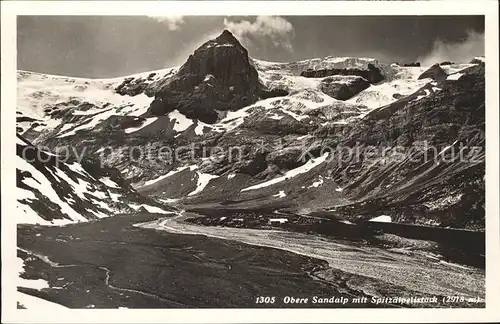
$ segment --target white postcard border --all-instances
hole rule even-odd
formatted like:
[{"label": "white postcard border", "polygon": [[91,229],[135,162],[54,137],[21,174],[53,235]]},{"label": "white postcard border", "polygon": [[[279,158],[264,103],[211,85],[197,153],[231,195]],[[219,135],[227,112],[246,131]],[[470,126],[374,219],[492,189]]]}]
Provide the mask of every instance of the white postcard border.
[{"label": "white postcard border", "polygon": [[[262,3],[251,1],[189,1],[185,2],[155,1],[1,1],[1,121],[1,157],[2,237],[2,322],[31,323],[180,323],[247,323],[260,322],[264,323],[379,322],[468,322],[500,320],[500,281],[498,276],[500,272],[499,167],[498,30],[498,1],[465,1],[278,1]],[[71,310],[44,312],[17,309],[15,297],[15,269],[14,264],[16,256],[15,187],[15,136],[16,78],[16,15],[265,15],[485,15],[486,97],[486,283],[486,308],[480,309],[282,309],[161,309]]]}]

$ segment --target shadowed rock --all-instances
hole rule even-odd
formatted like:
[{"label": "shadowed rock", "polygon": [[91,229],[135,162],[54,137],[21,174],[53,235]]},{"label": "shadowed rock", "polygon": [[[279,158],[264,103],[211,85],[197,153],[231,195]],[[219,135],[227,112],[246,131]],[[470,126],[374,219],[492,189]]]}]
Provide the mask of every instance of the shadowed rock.
[{"label": "shadowed rock", "polygon": [[484,65],[485,63],[484,57],[477,57],[473,58],[470,62],[470,64],[477,64]]},{"label": "shadowed rock", "polygon": [[447,76],[448,76],[446,72],[441,68],[439,64],[434,64],[434,65],[420,75],[418,79],[420,80],[421,79],[430,78],[436,81],[441,81],[446,80]]},{"label": "shadowed rock", "polygon": [[371,83],[377,83],[384,80],[384,77],[381,73],[380,69],[373,64],[369,63],[366,69],[351,68],[347,69],[334,68],[332,69],[310,70],[302,71],[300,75],[304,77],[313,78],[321,78],[329,76],[341,75],[348,76],[359,76],[367,80]]},{"label": "shadowed rock", "polygon": [[365,79],[361,77],[357,76],[344,77],[342,76],[334,76],[332,77],[328,77],[323,80],[320,85],[321,90],[326,94],[338,100],[347,100],[349,99],[358,93],[370,87],[370,83]]},{"label": "shadowed rock", "polygon": [[406,63],[402,65],[405,67],[420,67],[421,65],[421,63],[420,62],[417,62],[413,63]]}]

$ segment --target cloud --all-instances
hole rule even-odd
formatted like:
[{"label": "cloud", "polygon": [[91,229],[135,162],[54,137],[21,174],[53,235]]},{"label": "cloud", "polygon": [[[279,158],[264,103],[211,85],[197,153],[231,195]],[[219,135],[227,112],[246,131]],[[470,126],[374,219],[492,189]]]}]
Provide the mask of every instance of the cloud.
[{"label": "cloud", "polygon": [[430,65],[445,61],[450,61],[460,63],[469,63],[474,56],[484,56],[484,34],[473,31],[469,31],[466,38],[460,42],[445,42],[439,39],[434,42],[432,50],[427,54],[417,59],[423,64],[421,65]]},{"label": "cloud", "polygon": [[158,21],[163,23],[167,25],[169,30],[175,31],[180,29],[180,25],[184,23],[185,23],[183,17],[184,16],[147,16],[150,18]]},{"label": "cloud", "polygon": [[236,22],[224,18],[224,23],[225,27],[244,43],[248,45],[249,44],[260,43],[264,44],[269,42],[275,47],[280,47],[289,51],[293,50],[291,42],[294,36],[294,27],[289,21],[281,17],[275,16],[257,16],[254,22],[243,20]]},{"label": "cloud", "polygon": [[220,26],[213,30],[209,31],[195,37],[190,38],[182,42],[182,45],[179,45],[177,53],[173,57],[169,57],[167,62],[165,64],[166,66],[179,65],[183,64],[192,53],[204,43],[209,40],[214,39],[221,34]]}]

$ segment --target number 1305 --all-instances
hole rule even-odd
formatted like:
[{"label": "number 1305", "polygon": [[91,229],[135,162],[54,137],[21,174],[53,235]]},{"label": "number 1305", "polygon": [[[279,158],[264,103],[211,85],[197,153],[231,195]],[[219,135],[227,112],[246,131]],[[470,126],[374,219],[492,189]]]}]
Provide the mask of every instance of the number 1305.
[{"label": "number 1305", "polygon": [[273,304],[275,301],[275,297],[268,297],[260,296],[256,298],[256,304]]}]

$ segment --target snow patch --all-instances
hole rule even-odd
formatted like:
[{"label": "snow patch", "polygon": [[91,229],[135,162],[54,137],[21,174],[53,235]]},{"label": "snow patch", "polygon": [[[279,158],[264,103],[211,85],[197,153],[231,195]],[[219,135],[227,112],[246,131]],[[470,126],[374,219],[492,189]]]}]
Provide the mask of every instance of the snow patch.
[{"label": "snow patch", "polygon": [[137,211],[138,210],[142,207],[148,211],[150,213],[168,214],[172,214],[174,213],[170,211],[166,211],[158,207],[145,204],[138,205],[132,204],[129,205],[129,206]]},{"label": "snow patch", "polygon": [[449,149],[455,145],[458,141],[457,139],[454,143],[448,146],[447,146],[441,150],[438,154],[438,156],[442,154]]},{"label": "snow patch", "polygon": [[143,187],[151,185],[169,177],[177,173],[189,168],[192,171],[198,168],[197,167],[196,165],[190,165],[192,166],[187,166],[179,167],[175,169],[170,171],[166,174],[158,177],[159,178],[152,179],[147,181],[141,186],[139,187]]},{"label": "snow patch", "polygon": [[317,158],[308,160],[305,164],[297,168],[287,171],[284,175],[274,179],[252,186],[242,189],[241,192],[257,189],[269,186],[280,182],[294,177],[300,174],[306,173],[308,172],[325,161],[329,155],[329,151],[323,155]]},{"label": "snow patch", "polygon": [[280,190],[278,194],[273,195],[273,197],[281,198],[286,197],[286,195],[284,191],[285,190]]},{"label": "snow patch", "polygon": [[398,94],[402,96],[407,96],[413,93],[428,83],[432,82],[432,79],[423,79],[419,80],[418,78],[428,67],[402,67],[394,68],[393,66],[394,74],[391,78],[379,84],[373,85],[344,102],[355,104],[366,105],[369,109],[367,113],[373,109],[385,106],[397,100],[394,95]]},{"label": "snow patch", "polygon": [[71,164],[67,164],[67,165],[70,169],[71,170],[84,176],[95,179],[95,178],[88,173],[78,162],[74,162]]},{"label": "snow patch", "polygon": [[213,75],[209,74],[207,74],[204,79],[203,82],[206,82],[210,80],[211,79],[215,78]]},{"label": "snow patch", "polygon": [[276,114],[270,114],[266,116],[269,118],[275,120],[280,120],[285,116],[280,116]]},{"label": "snow patch", "polygon": [[[74,210],[67,202],[62,201],[52,186],[52,185],[42,173],[29,163],[20,157],[17,161],[17,168],[21,170],[30,172],[33,178],[26,178],[22,180],[24,184],[38,190],[38,191],[42,193],[49,199],[56,204],[61,207],[61,212],[69,216],[72,220],[85,222],[88,220]],[[65,224],[68,222],[64,221],[62,222]],[[58,223],[55,221],[50,223]],[[28,219],[31,220],[31,217]]]},{"label": "snow patch", "polygon": [[309,186],[307,188],[319,187],[323,184],[324,180],[323,182],[323,177],[321,176],[319,176],[319,180],[318,180],[314,182]]},{"label": "snow patch", "polygon": [[188,194],[188,196],[193,196],[199,193],[204,190],[204,189],[210,181],[210,180],[220,177],[216,175],[212,175],[200,172],[197,171],[198,179],[197,184],[197,188],[193,191]]},{"label": "snow patch", "polygon": [[213,129],[213,126],[209,124],[204,123],[198,120],[197,123],[196,127],[195,127],[194,131],[196,135],[200,136],[204,134],[204,129],[206,128]]},{"label": "snow patch", "polygon": [[281,224],[288,222],[288,219],[284,218],[271,218],[273,219],[269,219],[269,223],[275,222],[279,222]]},{"label": "snow patch", "polygon": [[282,112],[289,115],[298,121],[305,119],[310,117],[307,115],[299,115],[291,111],[283,109],[280,109]]},{"label": "snow patch", "polygon": [[107,109],[106,111],[100,112],[95,116],[93,116],[89,119],[88,119],[78,126],[70,131],[64,134],[57,136],[58,138],[62,138],[70,136],[75,135],[77,131],[88,130],[94,129],[99,123],[105,120],[106,120],[115,114],[115,110],[113,109]]},{"label": "snow patch", "polygon": [[17,287],[31,288],[32,289],[39,290],[43,289],[48,288],[50,287],[47,281],[42,279],[35,279],[37,280],[29,279],[25,279],[21,277],[20,277],[24,272],[24,268],[25,264],[23,259],[17,256],[16,261],[16,266],[18,273],[19,277],[18,278]]},{"label": "snow patch", "polygon": [[150,117],[152,118],[147,118],[143,123],[143,124],[137,127],[129,128],[125,129],[125,133],[129,134],[132,133],[136,132],[145,127],[157,121],[158,119],[158,117]]},{"label": "snow patch", "polygon": [[162,199],[157,199],[160,201],[164,203],[169,204],[175,203],[180,200],[178,199],[180,198],[164,198]]},{"label": "snow patch", "polygon": [[168,115],[171,120],[175,120],[174,126],[173,129],[178,133],[182,132],[188,128],[192,125],[193,125],[193,121],[182,114],[177,110],[171,111]]},{"label": "snow patch", "polygon": [[462,73],[456,73],[449,75],[447,78],[447,80],[457,80],[461,78],[464,74]]},{"label": "snow patch", "polygon": [[104,177],[100,179],[101,182],[107,186],[111,188],[120,188],[117,183],[112,180],[108,177]]},{"label": "snow patch", "polygon": [[373,222],[377,222],[390,223],[392,222],[392,220],[391,216],[385,215],[380,215],[380,216],[370,219],[369,221]]}]

